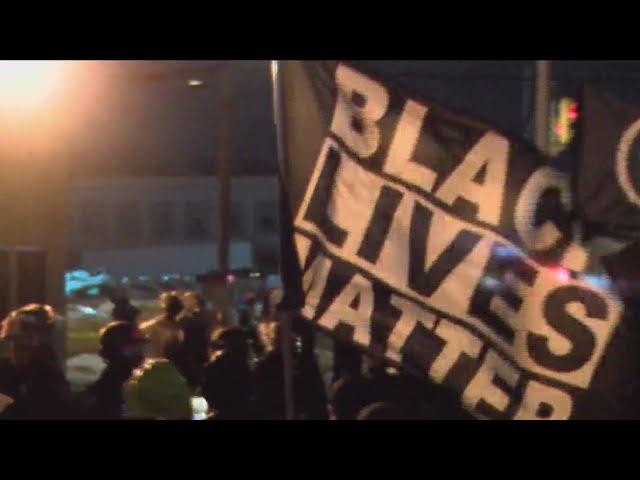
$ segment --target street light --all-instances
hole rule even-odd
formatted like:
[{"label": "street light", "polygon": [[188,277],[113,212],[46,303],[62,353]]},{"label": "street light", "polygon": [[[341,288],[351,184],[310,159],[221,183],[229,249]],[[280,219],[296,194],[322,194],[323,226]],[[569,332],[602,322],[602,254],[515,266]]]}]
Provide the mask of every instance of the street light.
[{"label": "street light", "polygon": [[[69,107],[64,94],[68,89],[67,61],[0,61],[0,193],[0,243],[16,246],[35,246],[42,254],[42,263],[37,270],[28,273],[27,287],[37,286],[38,292],[25,290],[25,297],[14,297],[16,302],[41,301],[51,304],[56,310],[65,311],[64,273],[67,262],[66,253],[66,240],[68,236],[66,205],[68,187],[64,155],[65,135],[78,102]],[[62,357],[65,352],[65,327],[62,322],[54,334],[57,353]],[[8,282],[12,289],[23,288],[15,276]]]},{"label": "street light", "polygon": [[40,109],[53,99],[61,87],[66,61],[36,61],[17,60],[8,61],[0,61],[0,108],[15,111],[31,112],[35,109]]}]

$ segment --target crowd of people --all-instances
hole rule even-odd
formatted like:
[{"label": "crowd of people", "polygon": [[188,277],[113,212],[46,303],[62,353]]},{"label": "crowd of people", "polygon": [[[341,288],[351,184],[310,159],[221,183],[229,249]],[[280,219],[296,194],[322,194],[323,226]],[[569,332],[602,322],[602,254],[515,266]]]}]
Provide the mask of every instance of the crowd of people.
[{"label": "crowd of people", "polygon": [[283,338],[283,329],[277,313],[268,309],[258,324],[242,318],[239,326],[228,326],[206,308],[200,294],[170,292],[160,295],[161,315],[146,321],[139,319],[140,311],[125,298],[113,298],[112,320],[100,332],[100,355],[107,364],[98,380],[82,392],[74,392],[65,376],[63,364],[56,354],[53,332],[59,317],[50,306],[37,304],[29,305],[11,312],[0,324],[0,339],[10,346],[9,355],[0,361],[0,419],[173,419],[186,420],[196,418],[196,413],[209,420],[283,419],[287,418],[284,383],[283,348],[288,347],[292,353],[292,387],[295,418],[311,420],[401,419],[458,418],[460,411],[441,408],[452,405],[446,399],[433,403],[433,393],[425,391],[425,382],[393,370],[382,362],[365,357],[348,344],[336,343],[332,388],[326,389],[315,353],[316,330],[302,318],[292,318],[288,338]]}]

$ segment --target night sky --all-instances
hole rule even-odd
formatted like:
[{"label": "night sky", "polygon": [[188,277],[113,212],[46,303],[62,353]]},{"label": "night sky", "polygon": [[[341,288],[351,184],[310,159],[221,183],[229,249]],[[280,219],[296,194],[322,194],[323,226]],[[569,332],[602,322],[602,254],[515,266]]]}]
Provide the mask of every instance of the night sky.
[{"label": "night sky", "polygon": [[[215,62],[157,62],[105,62],[93,71],[92,75],[101,79],[100,93],[94,94],[95,104],[85,110],[85,120],[71,140],[74,171],[77,175],[190,175],[216,174],[218,104],[216,66]],[[271,175],[276,172],[275,133],[272,122],[269,63],[265,62],[243,62],[234,63],[233,86],[234,115],[231,119],[233,134],[233,174]],[[204,81],[204,86],[194,88],[186,85],[190,79]]]},{"label": "night sky", "polygon": [[[215,61],[113,61],[109,62],[87,62],[85,80],[90,81],[93,88],[77,127],[69,138],[68,151],[72,161],[74,176],[148,175],[192,175],[215,174],[217,145],[217,81]],[[532,61],[505,60],[475,61],[356,61],[356,65],[373,73],[393,79],[394,83],[410,92],[415,92],[460,112],[471,114],[509,133],[520,135],[530,134],[533,117],[532,92],[534,74]],[[277,169],[275,131],[272,121],[270,67],[267,61],[233,61],[233,153],[232,172],[239,175],[274,175]],[[599,85],[629,102],[640,104],[640,61],[555,61],[553,67],[555,79],[554,93],[558,95],[577,95],[584,81]],[[203,80],[204,86],[194,88],[186,85],[189,79]]]}]

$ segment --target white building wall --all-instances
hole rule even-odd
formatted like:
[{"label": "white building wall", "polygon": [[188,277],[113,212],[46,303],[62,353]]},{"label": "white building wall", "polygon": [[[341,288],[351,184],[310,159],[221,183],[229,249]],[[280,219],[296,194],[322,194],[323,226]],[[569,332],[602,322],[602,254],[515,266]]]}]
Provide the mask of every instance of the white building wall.
[{"label": "white building wall", "polygon": [[[145,275],[150,276],[173,275],[193,275],[217,269],[217,243],[210,244],[177,246],[157,246],[134,249],[126,249],[91,251],[82,252],[82,268],[89,271],[104,269],[111,275],[118,278]],[[231,269],[252,268],[252,247],[250,242],[233,242],[230,246],[230,253],[229,264]]]},{"label": "white building wall", "polygon": [[[74,261],[70,268],[103,268],[114,274],[126,271],[128,275],[144,275],[177,273],[193,274],[202,273],[217,267],[218,207],[218,187],[216,177],[131,177],[106,179],[88,179],[75,182],[71,190],[71,237],[69,243]],[[230,263],[232,268],[255,267],[254,256],[256,249],[263,255],[265,250],[277,258],[279,246],[278,215],[278,186],[276,177],[236,177],[232,179],[231,197],[232,221],[231,230],[231,254]]]}]

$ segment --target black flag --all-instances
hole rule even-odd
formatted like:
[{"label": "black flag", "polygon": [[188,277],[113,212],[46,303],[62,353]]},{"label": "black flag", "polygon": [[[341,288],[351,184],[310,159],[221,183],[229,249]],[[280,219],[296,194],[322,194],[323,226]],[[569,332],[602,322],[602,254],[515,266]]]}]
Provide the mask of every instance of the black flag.
[{"label": "black flag", "polygon": [[580,157],[576,165],[576,211],[582,219],[605,232],[625,235],[635,230],[637,235],[640,225],[640,109],[627,105],[608,94],[593,87],[586,87],[584,91],[581,110],[582,124],[581,134],[582,138]]},{"label": "black flag", "polygon": [[433,383],[456,394],[462,405],[477,418],[516,419],[618,418],[635,414],[616,394],[624,385],[619,376],[602,374],[602,363],[614,368],[619,357],[609,347],[625,310],[614,292],[581,279],[588,262],[588,251],[572,238],[570,223],[570,181],[551,166],[533,146],[415,95],[408,96],[393,87],[391,80],[374,77],[346,62],[281,62],[283,158],[281,173],[285,217],[283,223],[285,304],[340,340],[355,343],[370,354],[428,378]]}]

